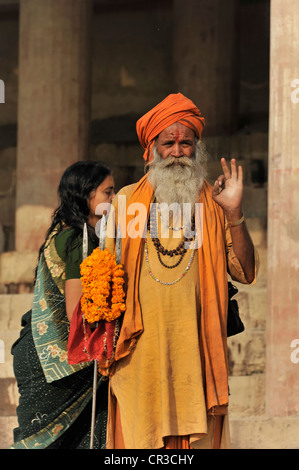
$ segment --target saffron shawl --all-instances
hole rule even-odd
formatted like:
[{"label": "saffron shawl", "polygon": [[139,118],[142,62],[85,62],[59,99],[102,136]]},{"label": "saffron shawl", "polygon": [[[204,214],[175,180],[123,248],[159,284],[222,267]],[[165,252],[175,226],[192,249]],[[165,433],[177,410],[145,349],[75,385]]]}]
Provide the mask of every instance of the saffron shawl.
[{"label": "saffron shawl", "polygon": [[[227,278],[227,267],[225,237],[225,219],[222,209],[212,200],[211,187],[206,181],[201,191],[199,202],[203,204],[202,233],[202,246],[198,247],[199,265],[199,273],[201,296],[201,312],[200,335],[201,352],[203,364],[203,375],[206,394],[206,405],[209,414],[225,414],[228,403],[228,380],[227,337],[226,332],[228,299]],[[115,352],[115,361],[119,360],[130,353],[143,329],[143,324],[138,292],[142,251],[144,247],[144,238],[139,236],[133,238],[126,235],[122,240],[122,257],[121,261],[128,276],[127,284],[126,309]],[[136,185],[131,195],[126,202],[126,209],[133,203],[143,203],[147,209],[147,218],[154,193],[152,185],[148,182],[146,174]],[[126,211],[126,227],[133,220],[136,214],[128,215],[130,211]],[[147,219],[145,218],[140,223],[146,228]]]}]

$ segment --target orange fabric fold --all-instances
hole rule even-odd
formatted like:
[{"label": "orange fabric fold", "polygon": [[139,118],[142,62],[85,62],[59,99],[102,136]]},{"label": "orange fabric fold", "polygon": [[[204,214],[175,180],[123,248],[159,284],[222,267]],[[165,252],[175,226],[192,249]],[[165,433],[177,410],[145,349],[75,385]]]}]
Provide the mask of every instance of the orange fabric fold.
[{"label": "orange fabric fold", "polygon": [[168,436],[164,438],[164,449],[173,450],[190,449],[189,440],[189,436]]},{"label": "orange fabric fold", "polygon": [[[121,262],[124,266],[125,272],[128,276],[127,282],[126,303],[126,312],[122,324],[115,352],[115,359],[116,361],[130,353],[130,351],[136,342],[136,338],[143,332],[143,327],[141,311],[138,295],[138,291],[141,256],[141,251],[144,245],[143,240],[140,236],[133,238],[126,236],[121,241]],[[127,215],[127,209],[129,205],[136,203],[142,203],[147,209],[148,216],[150,206],[153,196],[153,187],[147,182],[147,175],[145,175],[137,184],[133,193],[130,198],[126,201],[126,210],[124,214],[125,222],[118,221],[121,226],[123,235],[125,229],[127,234],[127,229],[130,223],[134,218],[136,214]],[[147,221],[147,217],[141,222],[145,228]]]},{"label": "orange fabric fold", "polygon": [[[228,401],[228,379],[227,340],[226,331],[228,298],[227,279],[227,268],[225,246],[225,223],[223,211],[212,199],[211,186],[205,181],[199,200],[203,205],[202,234],[203,232],[202,246],[198,248],[199,264],[199,273],[201,296],[201,314],[200,335],[201,353],[203,360],[203,374],[207,408],[209,414],[225,414]],[[138,289],[142,250],[144,249],[144,239],[139,236],[132,238],[128,237],[122,238],[122,262],[128,277],[126,303],[126,310],[116,348],[115,359],[117,361],[129,354],[136,343],[138,337],[143,331],[142,317],[138,294]],[[131,195],[126,202],[127,207],[134,202],[143,203],[147,209],[146,217],[140,222],[146,231],[147,219],[153,197],[153,189],[145,175],[135,187]],[[126,216],[127,226],[136,215]],[[197,220],[197,225],[201,222]]]},{"label": "orange fabric fold", "polygon": [[200,139],[205,122],[199,110],[191,100],[187,98],[181,93],[171,94],[167,97],[138,120],[136,126],[137,134],[140,142],[145,151],[143,157],[146,161],[150,162],[152,159],[152,151],[154,143],[154,139],[165,129],[169,126],[177,122],[178,122],[192,129],[197,137]]}]

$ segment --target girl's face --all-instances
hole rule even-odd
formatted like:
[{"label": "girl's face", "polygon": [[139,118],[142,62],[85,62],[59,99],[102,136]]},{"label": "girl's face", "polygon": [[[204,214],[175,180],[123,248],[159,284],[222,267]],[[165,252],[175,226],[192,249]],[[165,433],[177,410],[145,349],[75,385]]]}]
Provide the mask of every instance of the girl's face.
[{"label": "girl's face", "polygon": [[98,205],[102,203],[111,203],[115,195],[115,185],[113,177],[110,174],[97,188],[97,189],[92,192],[90,196],[89,203],[90,212],[89,217],[89,225],[94,228],[96,224],[102,216],[100,215],[96,215],[95,212]]}]

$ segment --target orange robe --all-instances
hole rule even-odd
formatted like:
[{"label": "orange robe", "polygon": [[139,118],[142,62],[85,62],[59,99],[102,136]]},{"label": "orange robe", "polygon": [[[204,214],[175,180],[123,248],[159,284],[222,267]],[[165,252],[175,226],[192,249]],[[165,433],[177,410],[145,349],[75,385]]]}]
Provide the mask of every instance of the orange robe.
[{"label": "orange robe", "polygon": [[[124,239],[122,261],[129,276],[127,310],[116,351],[116,365],[110,380],[110,398],[108,422],[107,448],[115,448],[115,433],[123,439],[122,445],[127,448],[160,448],[164,446],[167,436],[189,436],[191,446],[197,448],[212,448],[216,414],[226,415],[228,402],[226,328],[227,294],[227,256],[232,276],[240,282],[247,283],[242,269],[231,248],[230,231],[226,228],[222,211],[211,199],[209,187],[206,183],[203,193],[204,221],[209,227],[203,227],[203,245],[198,249],[188,272],[177,284],[166,286],[156,282],[150,275],[144,252],[144,242],[140,240]],[[186,268],[192,254],[188,252],[179,266],[170,271],[159,264],[151,238],[147,237],[150,268],[157,278],[169,282],[177,278]],[[145,177],[137,184],[123,189],[120,193],[127,196],[128,204],[137,201],[146,203],[152,199],[152,190]],[[179,240],[171,237],[161,241],[166,248],[171,249],[178,245]],[[225,420],[223,436],[227,438],[227,420]],[[222,439],[222,445],[227,446],[227,439]],[[121,426],[122,433],[117,433]],[[207,290],[207,279],[210,284]]]}]

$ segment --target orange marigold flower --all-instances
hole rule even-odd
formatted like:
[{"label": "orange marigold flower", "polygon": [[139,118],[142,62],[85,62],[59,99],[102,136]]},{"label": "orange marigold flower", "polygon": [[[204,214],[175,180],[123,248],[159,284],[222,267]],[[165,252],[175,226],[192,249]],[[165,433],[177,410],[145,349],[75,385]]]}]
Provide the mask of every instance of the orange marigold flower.
[{"label": "orange marigold flower", "polygon": [[117,265],[115,258],[107,249],[103,250],[96,248],[81,264],[80,268],[83,294],[81,300],[81,305],[82,311],[86,320],[91,323],[103,320],[110,322],[119,317],[125,310],[125,305],[123,301],[125,294],[123,287],[124,285],[124,270],[121,264]]}]

